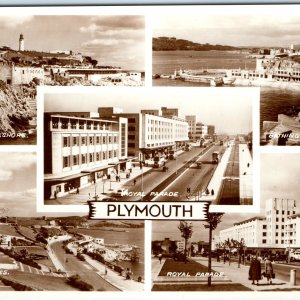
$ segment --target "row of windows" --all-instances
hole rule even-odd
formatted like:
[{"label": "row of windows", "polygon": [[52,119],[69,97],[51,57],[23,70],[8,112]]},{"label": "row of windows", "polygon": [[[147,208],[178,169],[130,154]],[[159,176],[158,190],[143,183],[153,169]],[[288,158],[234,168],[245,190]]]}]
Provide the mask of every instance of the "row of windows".
[{"label": "row of windows", "polygon": [[90,163],[97,161],[100,161],[108,159],[116,158],[117,156],[117,152],[116,150],[112,150],[107,152],[99,152],[86,154],[76,155],[67,156],[63,157],[63,166],[64,168],[72,166]]},{"label": "row of windows", "polygon": [[80,136],[70,137],[72,136],[63,137],[63,145],[64,147],[77,146],[93,145],[118,143],[118,136],[116,135],[112,135],[92,136],[88,135],[90,136]]}]

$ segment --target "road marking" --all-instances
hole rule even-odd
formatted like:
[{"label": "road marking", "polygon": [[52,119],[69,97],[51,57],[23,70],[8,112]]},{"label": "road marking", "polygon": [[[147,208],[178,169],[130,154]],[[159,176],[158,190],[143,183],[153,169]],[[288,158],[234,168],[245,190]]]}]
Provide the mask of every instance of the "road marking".
[{"label": "road marking", "polygon": [[19,266],[22,272],[24,272],[24,267],[22,263],[20,262],[19,261]]},{"label": "road marking", "polygon": [[83,264],[88,270],[92,270],[93,268],[89,265],[87,264]]},{"label": "road marking", "polygon": [[[185,171],[184,171],[176,178],[175,179],[175,180],[171,182],[168,186],[163,189],[163,190],[159,193],[164,192],[171,186],[180,178],[185,174],[183,173],[185,173],[191,169],[188,166]],[[204,155],[208,153],[208,151],[204,152],[197,160],[197,161],[203,157]],[[156,198],[161,197],[161,195],[158,195],[154,197],[154,199],[153,197],[151,201],[155,201],[155,199],[158,199]],[[211,148],[207,149],[210,150],[210,149]]]}]

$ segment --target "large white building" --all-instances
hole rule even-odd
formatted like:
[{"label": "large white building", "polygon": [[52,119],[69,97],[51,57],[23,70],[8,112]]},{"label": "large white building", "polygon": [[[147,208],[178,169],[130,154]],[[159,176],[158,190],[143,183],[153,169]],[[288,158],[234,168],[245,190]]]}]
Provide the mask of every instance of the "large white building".
[{"label": "large white building", "polygon": [[221,243],[228,239],[240,240],[243,239],[247,248],[258,251],[277,250],[295,249],[300,248],[300,221],[299,208],[296,207],[296,201],[291,199],[271,198],[266,201],[265,210],[265,217],[254,217],[241,222],[236,223],[231,227],[220,231],[218,237],[214,237],[216,242]]},{"label": "large white building", "polygon": [[116,176],[121,167],[126,167],[127,149],[127,118],[120,118],[116,121],[100,120],[98,113],[85,113],[45,113],[44,118],[44,195],[46,199],[59,197],[74,191],[82,187],[107,177]]},{"label": "large white building", "polygon": [[115,119],[121,117],[128,119],[128,155],[137,158],[142,161],[150,157],[153,157],[160,153],[166,153],[170,150],[175,150],[181,147],[189,140],[188,135],[188,124],[185,120],[178,118],[178,109],[169,109],[163,106],[162,110],[143,110],[139,113],[123,113],[118,109],[111,107],[100,107],[98,110],[101,118],[108,118]]}]

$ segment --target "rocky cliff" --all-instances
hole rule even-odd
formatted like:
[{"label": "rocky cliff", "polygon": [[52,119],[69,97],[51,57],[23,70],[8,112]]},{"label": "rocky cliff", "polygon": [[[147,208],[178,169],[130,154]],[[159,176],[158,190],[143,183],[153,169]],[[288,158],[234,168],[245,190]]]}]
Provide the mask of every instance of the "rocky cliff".
[{"label": "rocky cliff", "polygon": [[19,131],[25,130],[28,126],[29,122],[34,116],[35,112],[31,110],[28,101],[29,96],[30,98],[32,88],[19,86],[15,87],[8,85],[2,81],[0,81],[0,134],[15,134]]}]

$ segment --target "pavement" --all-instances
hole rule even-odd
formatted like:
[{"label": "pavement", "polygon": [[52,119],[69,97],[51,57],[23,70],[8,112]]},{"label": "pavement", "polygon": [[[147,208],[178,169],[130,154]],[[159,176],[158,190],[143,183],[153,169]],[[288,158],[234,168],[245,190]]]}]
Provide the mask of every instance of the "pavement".
[{"label": "pavement", "polygon": [[[76,194],[75,192],[56,199],[45,200],[45,205],[58,205],[62,204],[66,205],[70,204],[75,205],[83,204],[87,204],[87,201],[91,200],[95,200],[95,196],[97,195],[97,200],[101,200],[105,198],[109,198],[111,193],[123,187],[124,185],[132,183],[134,186],[133,180],[141,176],[142,176],[142,172],[138,166],[134,166],[130,174],[130,178],[126,178],[126,176],[129,172],[128,170],[124,172],[121,170],[119,174],[120,178],[120,183],[113,178],[110,182],[110,180],[105,180],[99,179],[95,184],[91,184],[85,187],[81,188],[79,194]],[[143,175],[152,169],[152,167],[143,167]]]},{"label": "pavement", "polygon": [[[288,282],[276,278],[272,280],[272,285],[269,285],[266,278],[259,281],[259,285],[253,285],[251,280],[248,279],[249,266],[241,264],[239,267],[237,262],[225,263],[225,265],[223,261],[217,262],[216,260],[212,260],[212,269],[215,271],[220,273],[223,272],[229,280],[227,282],[241,284],[250,289],[256,291],[281,290],[300,290],[300,285],[292,285]],[[158,279],[160,271],[164,263],[164,259],[161,265],[159,264],[159,260],[156,258],[152,260],[152,282],[158,284],[162,283]],[[177,283],[173,280],[172,284],[188,284],[195,284],[195,278],[190,277],[191,280],[185,280],[183,281],[181,277],[177,277]],[[204,257],[193,257],[193,260],[200,263],[205,266],[209,265],[208,264],[208,259]],[[205,281],[198,280],[196,284],[207,284],[207,276]],[[226,284],[226,282],[221,281],[217,282],[212,280],[213,284]]]},{"label": "pavement", "polygon": [[239,163],[240,191],[240,195],[241,201],[245,201],[242,199],[253,199],[253,173],[252,168],[253,164],[252,161],[252,157],[248,147],[247,144],[240,144],[239,147]]},{"label": "pavement", "polygon": [[[125,279],[125,276],[122,276],[118,273],[108,268],[103,264],[93,259],[87,255],[84,255],[86,262],[90,264],[92,266],[97,270],[98,270],[97,274],[102,278],[122,291],[143,291],[144,286],[144,282],[138,282],[133,280],[129,280]],[[107,270],[107,274],[105,274],[105,270]]]}]

